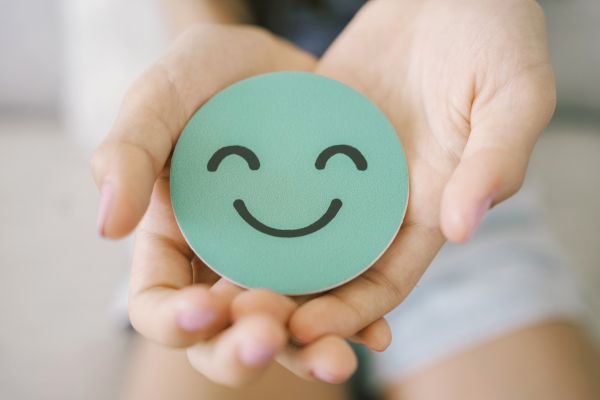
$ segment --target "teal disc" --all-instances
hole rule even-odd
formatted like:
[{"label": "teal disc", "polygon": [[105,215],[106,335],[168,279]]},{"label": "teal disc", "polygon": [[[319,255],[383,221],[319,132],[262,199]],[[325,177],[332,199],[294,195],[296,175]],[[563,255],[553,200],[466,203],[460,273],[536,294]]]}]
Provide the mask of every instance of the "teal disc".
[{"label": "teal disc", "polygon": [[258,76],[234,84],[214,96],[193,115],[179,139],[172,158],[170,184],[172,203],[176,219],[185,238],[197,256],[216,273],[241,286],[249,288],[267,288],[283,294],[296,295],[324,291],[349,281],[369,268],[389,246],[401,225],[408,202],[408,176],[404,152],[395,130],[383,113],[364,96],[339,82],[313,74],[297,72],[282,72]]}]

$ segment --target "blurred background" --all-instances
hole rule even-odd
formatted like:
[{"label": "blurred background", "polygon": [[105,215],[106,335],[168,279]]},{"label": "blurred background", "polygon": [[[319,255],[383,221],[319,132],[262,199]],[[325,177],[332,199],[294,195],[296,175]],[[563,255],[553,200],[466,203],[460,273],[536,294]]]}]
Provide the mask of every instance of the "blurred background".
[{"label": "blurred background", "polygon": [[[106,133],[115,116],[124,91],[131,81],[163,51],[169,42],[160,0],[0,0],[0,399],[113,399],[126,373],[128,336],[118,298],[123,298],[129,265],[128,242],[110,243],[98,239],[96,232],[97,193],[89,172],[88,160],[92,150]],[[577,275],[581,278],[592,312],[589,324],[594,333],[600,331],[600,117],[600,3],[596,0],[545,0],[540,2],[546,10],[551,50],[558,80],[559,106],[556,114],[535,152],[528,180],[538,186],[548,218],[549,229],[559,238]]]}]

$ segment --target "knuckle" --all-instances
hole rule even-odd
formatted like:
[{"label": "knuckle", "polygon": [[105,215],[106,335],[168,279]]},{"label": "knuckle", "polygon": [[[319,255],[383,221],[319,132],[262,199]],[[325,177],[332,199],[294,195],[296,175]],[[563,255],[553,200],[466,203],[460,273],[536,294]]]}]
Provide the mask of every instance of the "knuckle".
[{"label": "knuckle", "polygon": [[94,152],[90,159],[90,166],[94,174],[100,174],[105,169],[106,161],[106,155],[103,146],[101,146]]},{"label": "knuckle", "polygon": [[322,334],[323,330],[327,330],[323,321],[326,321],[328,324],[332,322],[332,317],[329,310],[334,310],[339,308],[338,299],[332,294],[322,296],[301,306],[291,317],[288,325],[294,341],[301,345],[310,342]]},{"label": "knuckle", "polygon": [[[362,275],[365,280],[373,286],[381,293],[383,293],[385,304],[390,304],[394,306],[400,303],[405,295],[405,291],[396,284],[385,272],[375,268],[371,268]],[[393,306],[389,306],[390,310]]]},{"label": "knuckle", "polygon": [[519,192],[523,185],[525,176],[523,172],[515,172],[512,179],[507,183],[505,191],[505,197],[507,198],[511,197],[517,193],[518,192]]},{"label": "knuckle", "polygon": [[142,305],[138,302],[130,300],[129,311],[129,317],[132,328],[146,338],[156,343],[166,346],[176,348],[184,348],[190,345],[189,340],[185,335],[178,334],[174,324],[162,324],[157,321],[150,323],[145,316],[149,314],[143,309],[141,309]]}]

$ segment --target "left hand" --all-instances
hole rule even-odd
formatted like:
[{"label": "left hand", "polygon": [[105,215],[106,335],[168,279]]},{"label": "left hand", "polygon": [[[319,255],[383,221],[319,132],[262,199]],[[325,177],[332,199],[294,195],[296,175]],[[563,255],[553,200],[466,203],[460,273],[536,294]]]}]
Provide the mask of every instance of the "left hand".
[{"label": "left hand", "polygon": [[[288,298],[261,290],[244,290],[220,279],[196,258],[178,228],[171,208],[169,182],[169,157],[182,129],[198,107],[220,90],[239,80],[262,73],[284,70],[313,70],[315,59],[290,44],[258,28],[204,23],[191,28],[173,44],[167,54],[138,79],[128,92],[112,130],[95,154],[92,165],[95,178],[102,194],[99,228],[101,235],[111,238],[121,238],[137,226],[130,286],[129,312],[132,325],[145,337],[167,346],[185,348],[192,365],[209,378],[222,384],[239,385],[256,379],[274,359],[299,376],[337,383],[347,379],[356,368],[356,359],[345,339],[334,335],[324,336],[303,347],[288,346],[287,322],[298,304]],[[389,328],[383,319],[361,332],[355,339],[375,349],[383,349],[389,342]]]},{"label": "left hand", "polygon": [[534,144],[553,113],[555,102],[554,78],[547,51],[543,14],[536,2],[529,0],[475,0],[453,1],[371,0],[357,15],[322,58],[316,72],[343,82],[363,93],[378,105],[391,120],[404,146],[409,169],[410,197],[405,221],[392,246],[372,268],[351,282],[304,304],[293,314],[290,324],[292,333],[299,342],[309,343],[327,333],[349,337],[399,305],[417,282],[445,241],[466,242],[472,235],[488,208],[511,196],[520,188]]}]

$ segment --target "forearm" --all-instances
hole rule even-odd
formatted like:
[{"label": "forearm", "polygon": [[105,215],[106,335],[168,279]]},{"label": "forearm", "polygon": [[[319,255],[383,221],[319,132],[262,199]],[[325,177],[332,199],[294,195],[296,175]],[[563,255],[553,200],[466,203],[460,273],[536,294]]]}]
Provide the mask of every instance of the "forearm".
[{"label": "forearm", "polygon": [[180,33],[193,24],[201,22],[208,22],[228,24],[247,23],[251,22],[252,16],[245,0],[163,0],[167,13],[168,23],[172,32],[176,35]]}]

